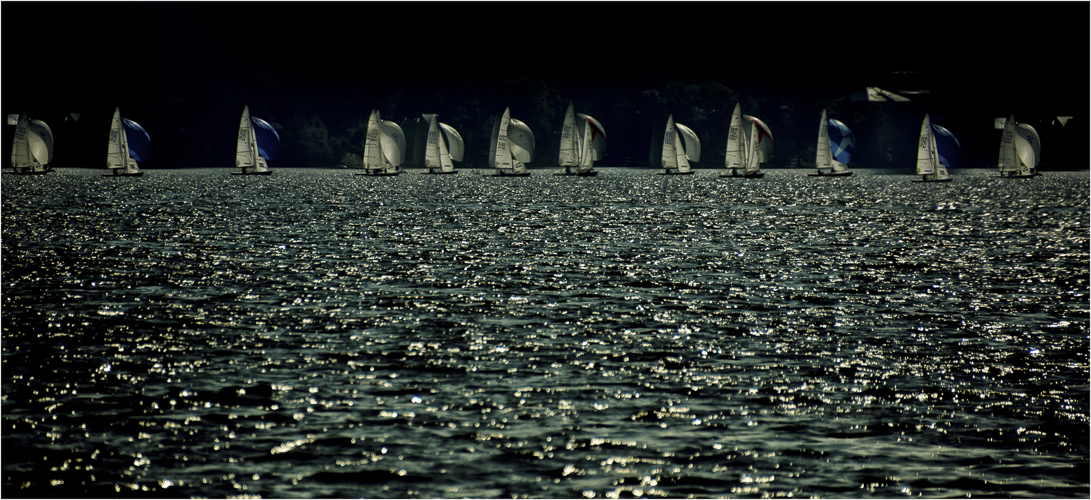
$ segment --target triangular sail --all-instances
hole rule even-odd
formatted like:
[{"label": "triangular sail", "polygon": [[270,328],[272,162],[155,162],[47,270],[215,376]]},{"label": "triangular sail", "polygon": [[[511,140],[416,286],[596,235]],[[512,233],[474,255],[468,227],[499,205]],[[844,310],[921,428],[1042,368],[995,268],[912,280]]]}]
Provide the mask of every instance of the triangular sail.
[{"label": "triangular sail", "polygon": [[661,161],[661,166],[666,169],[674,169],[679,168],[676,151],[676,128],[671,114],[668,118],[664,134]]},{"label": "triangular sail", "polygon": [[258,155],[255,139],[247,104],[244,108],[240,121],[239,130],[237,138],[235,166],[241,168],[245,169],[254,167],[257,163],[256,159]]},{"label": "triangular sail", "polygon": [[386,170],[385,161],[380,140],[381,131],[380,126],[381,119],[378,110],[372,110],[368,123],[364,149],[363,166],[364,170]]},{"label": "triangular sail", "polygon": [[507,132],[510,121],[510,108],[506,108],[498,121],[495,122],[491,135],[492,145],[489,162],[495,168],[499,170],[504,170],[513,168],[511,155],[508,148],[509,142],[507,136]]},{"label": "triangular sail", "polygon": [[725,164],[725,168],[736,171],[745,167],[747,163],[747,141],[743,131],[743,120],[741,110],[741,105],[737,104],[733,112],[730,125],[726,150]]},{"label": "triangular sail", "polygon": [[11,163],[12,168],[22,169],[31,167],[30,154],[27,142],[27,136],[29,132],[29,120],[24,112],[18,119],[14,139]]},{"label": "triangular sail", "polygon": [[124,127],[122,121],[119,108],[116,108],[112,121],[111,126],[108,145],[108,155],[107,168],[112,169],[124,169],[124,173],[135,173],[139,171],[136,161],[130,157],[127,135]]},{"label": "triangular sail", "polygon": [[571,101],[565,114],[561,134],[560,145],[558,162],[560,167],[566,167],[566,172],[569,167],[580,165],[580,156],[581,150],[580,146],[579,133],[576,127],[576,118],[574,109],[574,105]]},{"label": "triangular sail", "polygon": [[761,129],[757,126],[752,126],[747,143],[747,149],[745,173],[749,175],[758,172],[760,165],[760,155],[757,148],[760,138]]},{"label": "triangular sail", "polygon": [[821,173],[825,170],[832,170],[833,167],[832,162],[828,129],[827,111],[823,109],[821,116],[817,143],[816,146],[816,169]]},{"label": "triangular sail", "polygon": [[591,148],[592,137],[591,124],[589,121],[584,121],[584,133],[582,134],[581,147],[579,157],[579,172],[582,173],[591,171],[593,164],[593,154]]},{"label": "triangular sail", "polygon": [[1014,139],[1016,124],[1013,115],[1004,122],[998,161],[998,167],[1001,173],[1015,172],[1019,170],[1018,164],[1016,160],[1016,156]]},{"label": "triangular sail", "polygon": [[933,132],[931,126],[929,114],[926,114],[921,127],[918,145],[918,153],[917,158],[916,173],[923,176],[935,174],[938,161],[934,146]]}]

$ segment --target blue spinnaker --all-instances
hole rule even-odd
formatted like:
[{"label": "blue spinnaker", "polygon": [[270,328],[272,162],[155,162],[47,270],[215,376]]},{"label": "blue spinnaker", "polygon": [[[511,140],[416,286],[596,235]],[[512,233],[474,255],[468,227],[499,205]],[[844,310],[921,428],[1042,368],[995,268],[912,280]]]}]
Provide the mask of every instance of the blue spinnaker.
[{"label": "blue spinnaker", "polygon": [[275,160],[279,152],[280,142],[279,135],[273,127],[265,120],[252,116],[250,121],[255,125],[254,129],[255,137],[258,147],[260,156],[268,160]]},{"label": "blue spinnaker", "polygon": [[834,119],[828,119],[828,134],[830,145],[830,149],[833,156],[838,162],[845,164],[850,163],[855,150],[855,139],[853,134],[849,128],[841,121]]},{"label": "blue spinnaker", "polygon": [[131,120],[122,118],[122,120],[126,135],[130,157],[137,161],[148,161],[150,157],[151,142],[150,137],[144,128],[139,124]]},{"label": "blue spinnaker", "polygon": [[932,127],[935,133],[934,134],[939,161],[949,168],[958,168],[961,156],[961,147],[959,142],[955,136],[947,129],[939,125],[933,123]]}]

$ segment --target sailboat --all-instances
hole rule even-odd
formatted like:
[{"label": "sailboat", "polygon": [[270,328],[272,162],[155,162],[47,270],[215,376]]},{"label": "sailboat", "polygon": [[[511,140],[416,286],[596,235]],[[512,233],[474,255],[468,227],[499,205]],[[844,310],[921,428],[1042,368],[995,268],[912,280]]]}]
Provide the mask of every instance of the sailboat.
[{"label": "sailboat", "polygon": [[719,177],[746,178],[762,178],[765,174],[760,171],[760,164],[764,159],[772,140],[768,127],[758,119],[741,113],[741,105],[737,104],[733,112],[730,124],[726,149],[725,168],[730,172]]},{"label": "sailboat", "polygon": [[828,177],[843,177],[852,175],[847,166],[854,151],[855,140],[850,130],[844,124],[839,121],[827,118],[826,110],[823,110],[821,115],[818,139],[816,147],[816,173],[808,174],[809,176]]},{"label": "sailboat", "polygon": [[134,121],[121,118],[120,111],[117,107],[113,116],[109,138],[107,168],[111,170],[113,174],[103,174],[108,177],[115,176],[142,176],[143,172],[139,170],[137,162],[149,160],[150,154],[150,137],[144,128]]},{"label": "sailboat", "polygon": [[271,175],[272,171],[268,167],[267,160],[273,160],[279,150],[279,135],[269,123],[259,118],[250,116],[247,104],[244,109],[241,117],[237,142],[235,166],[241,168],[241,172],[232,172],[233,175]]},{"label": "sailboat", "polygon": [[[669,114],[663,139],[661,165],[665,170],[659,175],[686,175],[694,173],[690,166],[689,161],[698,162],[700,157],[700,141],[694,132],[684,125],[674,122],[673,116]],[[677,140],[680,136],[684,140]]]},{"label": "sailboat", "polygon": [[14,138],[11,165],[15,174],[43,174],[54,171],[49,167],[53,154],[53,139],[51,130],[46,123],[40,120],[28,120],[27,113],[22,113],[18,120]]},{"label": "sailboat", "polygon": [[356,175],[394,176],[400,173],[398,168],[401,164],[403,151],[405,151],[405,137],[400,126],[393,122],[382,120],[378,110],[372,110],[368,123],[367,134],[364,151],[363,164],[364,173],[357,173]]},{"label": "sailboat", "polygon": [[510,108],[506,108],[499,120],[494,123],[491,135],[491,145],[489,157],[489,164],[497,170],[492,176],[496,177],[511,176],[530,176],[525,164],[533,160],[534,144],[534,137],[528,126],[521,121],[510,117]]},{"label": "sailboat", "polygon": [[1040,155],[1040,141],[1036,130],[1028,124],[1017,123],[1013,115],[1005,122],[1002,137],[998,165],[1001,177],[1016,178],[1028,178],[1040,175],[1037,171]]},{"label": "sailboat", "polygon": [[[574,113],[574,105],[571,101],[566,112],[564,124],[562,130],[559,157],[559,165],[565,168],[564,172],[555,174],[560,175],[595,176],[598,172],[593,170],[593,161],[601,158],[605,150],[605,142],[606,136],[602,125],[590,115]],[[583,121],[582,126],[578,123],[577,116]]]},{"label": "sailboat", "polygon": [[[436,114],[424,114],[424,119],[430,121],[425,152],[425,165],[428,169],[427,174],[455,174],[459,172],[453,168],[452,160],[463,161],[464,145],[462,137],[454,128],[446,124],[438,122]],[[443,135],[447,136],[445,142]],[[444,134],[440,134],[441,129]]]},{"label": "sailboat", "polygon": [[918,152],[916,172],[922,178],[912,180],[916,182],[946,182],[951,180],[947,167],[940,159],[936,144],[935,134],[928,114],[926,114],[922,124],[918,145]]}]

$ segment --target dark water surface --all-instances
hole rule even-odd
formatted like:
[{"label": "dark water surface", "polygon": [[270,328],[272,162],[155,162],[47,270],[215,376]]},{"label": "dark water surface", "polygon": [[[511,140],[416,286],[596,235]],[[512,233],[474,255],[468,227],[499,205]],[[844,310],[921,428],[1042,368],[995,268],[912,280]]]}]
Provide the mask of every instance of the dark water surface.
[{"label": "dark water surface", "polygon": [[715,169],[684,177],[656,176],[653,171],[605,168],[598,178],[567,178],[539,169],[529,178],[490,179],[471,169],[454,176],[361,177],[348,170],[279,169],[271,177],[242,178],[222,169],[149,171],[138,179],[103,178],[100,171],[68,170],[42,177],[2,177],[3,366],[3,496],[266,497],[946,497],[950,496],[1087,497],[1089,492],[1089,173],[1053,171],[1032,180],[998,179],[992,170],[962,171],[948,184],[912,184],[910,176],[863,169],[846,179],[811,179],[804,171],[772,170],[761,180],[720,179]]}]

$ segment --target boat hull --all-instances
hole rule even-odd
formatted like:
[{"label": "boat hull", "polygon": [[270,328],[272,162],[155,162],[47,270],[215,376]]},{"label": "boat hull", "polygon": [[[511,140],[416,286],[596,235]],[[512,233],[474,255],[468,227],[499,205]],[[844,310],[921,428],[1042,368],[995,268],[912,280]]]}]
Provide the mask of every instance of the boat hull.
[{"label": "boat hull", "polygon": [[932,183],[939,182],[949,182],[953,179],[951,178],[948,178],[944,179],[912,179],[912,182]]},{"label": "boat hull", "polygon": [[808,174],[808,176],[815,177],[846,177],[851,176],[854,172],[841,172],[839,173],[831,173],[827,174],[819,173],[814,173]]},{"label": "boat hull", "polygon": [[232,172],[231,175],[271,175],[272,171],[270,169],[269,171],[255,172]]},{"label": "boat hull", "polygon": [[531,175],[529,171],[525,172],[515,173],[505,173],[502,171],[498,171],[490,176],[491,177],[528,177]]},{"label": "boat hull", "polygon": [[142,172],[130,173],[121,173],[103,174],[103,177],[140,177],[145,173],[141,171]]},{"label": "boat hull", "polygon": [[357,173],[353,175],[362,176],[396,176],[400,174],[402,172],[387,173],[384,172],[380,173]]},{"label": "boat hull", "polygon": [[1001,175],[997,177],[1003,178],[1022,179],[1028,179],[1042,175],[1039,173],[1033,173],[1035,174],[1021,175]]},{"label": "boat hull", "polygon": [[751,174],[735,175],[723,174],[719,176],[722,178],[763,178],[765,174],[761,172]]},{"label": "boat hull", "polygon": [[5,174],[22,175],[41,175],[49,173],[55,170],[49,169],[50,170],[38,171],[16,171],[4,172]]}]

